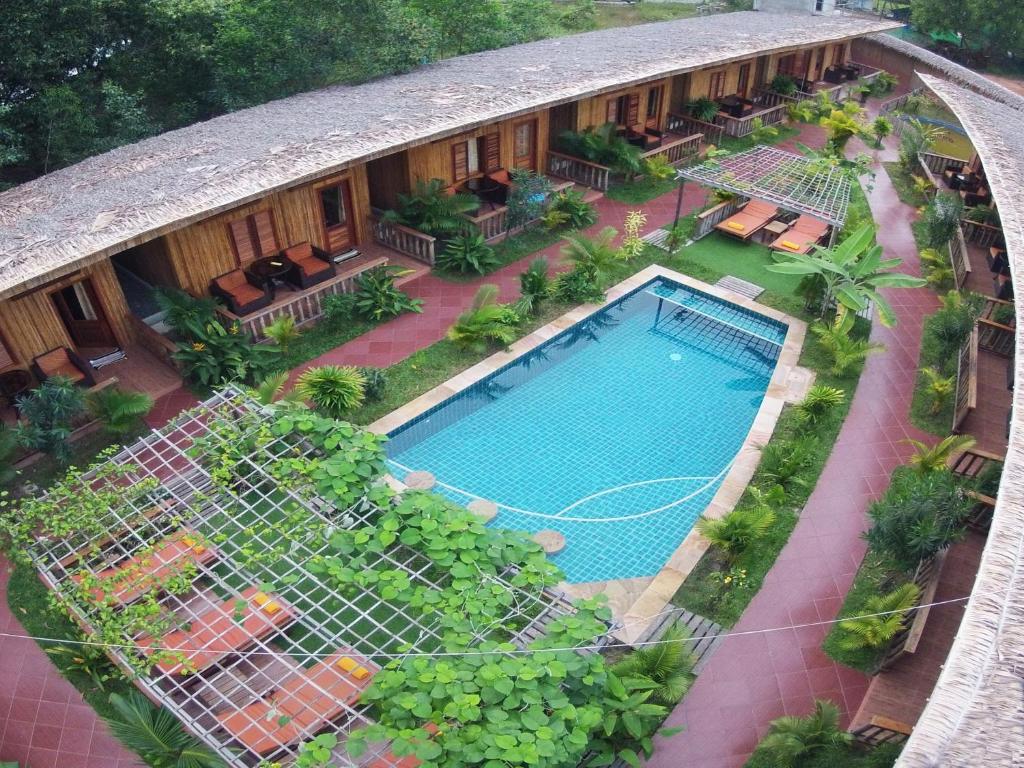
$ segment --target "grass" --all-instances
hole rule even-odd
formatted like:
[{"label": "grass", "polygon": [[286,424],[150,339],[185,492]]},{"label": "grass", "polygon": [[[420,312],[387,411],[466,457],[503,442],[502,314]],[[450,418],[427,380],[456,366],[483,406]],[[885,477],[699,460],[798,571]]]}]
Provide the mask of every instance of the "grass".
[{"label": "grass", "polygon": [[604,195],[610,199],[627,204],[641,204],[675,190],[677,185],[673,178],[665,179],[659,179],[646,176],[641,176],[637,178],[612,184]]},{"label": "grass", "polygon": [[926,204],[927,200],[914,186],[915,176],[904,169],[900,162],[887,162],[883,165],[901,202],[918,208]]},{"label": "grass", "polygon": [[[595,14],[592,29],[603,29],[628,26],[632,25],[692,17],[696,14],[696,6],[688,3],[641,3],[614,5],[599,4],[595,6]],[[571,3],[558,3],[567,7]]]},{"label": "grass", "polygon": [[770,291],[781,296],[794,296],[801,277],[781,274],[766,271],[765,266],[775,263],[767,246],[754,243],[745,243],[718,232],[714,232],[684,251],[686,258],[711,270],[725,274],[730,274],[757,284]]},{"label": "grass", "polygon": [[287,353],[279,356],[274,365],[274,371],[283,371],[290,370],[331,350],[369,331],[379,324],[373,321],[353,318],[336,323],[323,320],[302,331],[296,339],[289,344]]},{"label": "grass", "polygon": [[[942,408],[934,412],[931,407],[931,400],[926,391],[926,380],[923,374],[919,371],[916,378],[910,414],[911,421],[916,427],[939,437],[944,437],[950,434],[955,404],[952,394]],[[934,315],[925,319],[922,335],[919,363],[921,368],[935,368],[944,376],[955,376],[957,360],[943,357],[936,337]]]},{"label": "grass", "polygon": [[[724,135],[717,149],[725,150],[733,153],[742,152],[751,149],[758,144],[751,135],[739,138]],[[780,143],[797,136],[801,132],[798,127],[780,123],[774,126],[777,131],[777,135],[765,142],[759,143],[771,145]]]}]

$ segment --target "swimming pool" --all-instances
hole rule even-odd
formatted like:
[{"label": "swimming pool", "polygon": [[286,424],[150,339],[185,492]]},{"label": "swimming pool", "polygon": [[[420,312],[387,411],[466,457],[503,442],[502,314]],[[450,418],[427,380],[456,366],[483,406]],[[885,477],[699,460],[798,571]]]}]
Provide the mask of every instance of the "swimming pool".
[{"label": "swimming pool", "polygon": [[481,380],[390,432],[387,449],[391,471],[401,480],[411,470],[428,470],[439,480],[437,490],[463,504],[480,497],[500,505],[493,525],[530,531],[553,529],[565,534],[567,547],[553,558],[574,583],[655,575],[678,547],[715,494],[750,430],[776,365],[787,330],[786,324],[661,277],[649,281]]}]

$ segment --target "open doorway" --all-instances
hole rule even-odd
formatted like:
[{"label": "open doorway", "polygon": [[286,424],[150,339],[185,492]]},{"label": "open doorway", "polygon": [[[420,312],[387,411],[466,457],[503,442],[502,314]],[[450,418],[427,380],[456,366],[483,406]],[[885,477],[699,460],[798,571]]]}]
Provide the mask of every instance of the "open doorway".
[{"label": "open doorway", "polygon": [[102,349],[117,346],[117,340],[102,309],[91,281],[87,278],[58,289],[49,295],[74,346],[79,349]]}]

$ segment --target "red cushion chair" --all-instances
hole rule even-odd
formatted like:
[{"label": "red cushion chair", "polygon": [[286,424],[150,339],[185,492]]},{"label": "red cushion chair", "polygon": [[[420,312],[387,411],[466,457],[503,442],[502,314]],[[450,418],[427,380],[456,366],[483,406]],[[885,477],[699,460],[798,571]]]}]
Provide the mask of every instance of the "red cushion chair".
[{"label": "red cushion chair", "polygon": [[264,284],[243,270],[237,269],[214,278],[211,282],[210,292],[226,302],[231,312],[240,317],[272,304],[274,297],[273,288],[269,284]]},{"label": "red cushion chair", "polygon": [[90,387],[95,385],[95,380],[91,373],[89,365],[71,349],[64,347],[59,347],[34,358],[31,365],[33,372],[40,381],[57,376],[62,376],[81,386]]},{"label": "red cushion chair", "polygon": [[283,256],[292,264],[286,278],[292,284],[301,289],[309,288],[330,278],[336,273],[335,264],[327,253],[307,242],[292,246],[283,251]]}]

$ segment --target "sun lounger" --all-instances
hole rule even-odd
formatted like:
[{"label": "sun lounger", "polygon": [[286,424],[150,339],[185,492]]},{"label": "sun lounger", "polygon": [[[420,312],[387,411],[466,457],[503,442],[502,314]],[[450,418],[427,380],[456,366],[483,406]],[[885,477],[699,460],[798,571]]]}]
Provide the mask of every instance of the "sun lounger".
[{"label": "sun lounger", "polygon": [[[104,584],[89,590],[97,601],[111,600],[122,605],[134,601],[150,590],[157,588],[168,578],[180,573],[185,563],[202,564],[212,561],[218,554],[201,536],[188,529],[183,529],[168,536],[156,543],[152,549],[136,555],[95,575]],[[80,584],[84,577],[80,572],[71,577]]]},{"label": "sun lounger", "polygon": [[810,252],[815,244],[819,242],[828,231],[828,224],[818,219],[805,215],[801,215],[789,230],[781,235],[771,243],[771,248],[782,252],[805,254]]},{"label": "sun lounger", "polygon": [[287,678],[267,697],[240,709],[218,715],[221,725],[237,740],[257,754],[265,754],[310,736],[343,713],[348,705],[355,703],[361,694],[370,684],[379,667],[349,649],[342,649]]},{"label": "sun lounger", "polygon": [[[413,754],[400,757],[389,751],[389,752],[369,763],[366,768],[418,768],[422,762]],[[423,726],[423,730],[427,731],[429,734],[434,735],[438,729],[434,723],[430,722]]]},{"label": "sun lounger", "polygon": [[228,655],[242,650],[251,644],[290,623],[294,617],[292,609],[277,597],[263,592],[254,586],[247,589],[237,598],[229,598],[219,605],[211,606],[190,620],[187,628],[174,631],[154,642],[151,637],[143,637],[137,641],[140,648],[148,655],[152,653],[150,646],[176,651],[173,657],[161,661],[155,666],[169,676],[190,671],[199,672],[209,667]]},{"label": "sun lounger", "polygon": [[715,229],[745,241],[750,238],[778,216],[779,209],[766,202],[758,200],[750,200],[740,211],[716,225]]}]

